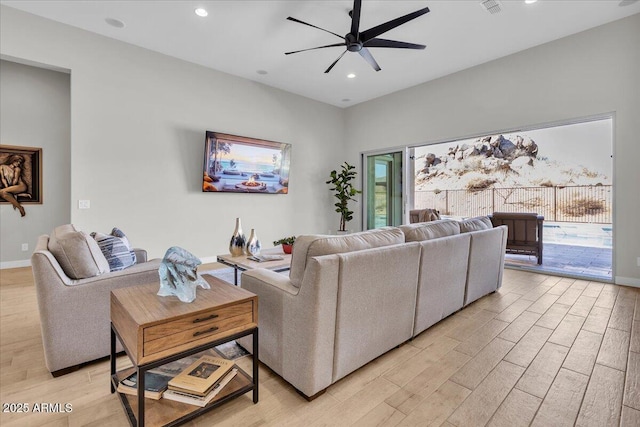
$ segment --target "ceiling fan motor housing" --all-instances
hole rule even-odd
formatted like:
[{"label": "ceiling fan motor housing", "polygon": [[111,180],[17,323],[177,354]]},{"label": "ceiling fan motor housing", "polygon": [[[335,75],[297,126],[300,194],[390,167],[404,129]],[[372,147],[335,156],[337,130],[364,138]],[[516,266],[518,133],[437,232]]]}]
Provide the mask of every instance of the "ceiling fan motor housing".
[{"label": "ceiling fan motor housing", "polygon": [[357,39],[357,37],[350,33],[348,33],[345,37],[345,41],[347,46],[347,50],[351,52],[358,52],[362,49],[363,45],[363,43]]}]

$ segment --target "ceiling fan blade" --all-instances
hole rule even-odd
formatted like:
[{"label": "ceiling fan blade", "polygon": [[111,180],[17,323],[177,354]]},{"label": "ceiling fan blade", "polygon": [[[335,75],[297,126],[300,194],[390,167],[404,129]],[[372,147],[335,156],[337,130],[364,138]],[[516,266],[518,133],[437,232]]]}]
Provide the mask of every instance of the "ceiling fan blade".
[{"label": "ceiling fan blade", "polygon": [[359,53],[372,67],[375,71],[380,71],[381,69],[377,62],[375,60],[372,55],[367,48],[363,47],[359,52]]},{"label": "ceiling fan blade", "polygon": [[325,72],[325,73],[329,73],[331,70],[344,55],[347,51],[346,49],[328,68]]},{"label": "ceiling fan blade", "polygon": [[382,39],[378,38],[374,38],[369,40],[362,45],[365,47],[397,48],[410,49],[425,49],[425,45],[411,43],[392,40]]},{"label": "ceiling fan blade", "polygon": [[358,38],[360,21],[361,11],[361,4],[362,0],[354,0],[354,4],[353,9],[351,14],[352,16],[351,33],[356,39]]},{"label": "ceiling fan blade", "polygon": [[379,35],[399,26],[416,18],[429,12],[429,7],[424,8],[419,10],[397,18],[387,22],[371,28],[365,31],[360,33],[360,40],[363,42],[369,41]]},{"label": "ceiling fan blade", "polygon": [[297,19],[292,17],[287,17],[287,21],[288,20],[295,22],[312,27],[326,32],[334,35],[344,40],[344,36],[342,36],[330,31],[314,25],[308,23]]},{"label": "ceiling fan blade", "polygon": [[319,49],[332,47],[345,46],[345,43],[338,43],[334,44],[327,45],[311,48],[294,51],[289,52],[285,52],[285,55],[288,55],[306,51]]}]

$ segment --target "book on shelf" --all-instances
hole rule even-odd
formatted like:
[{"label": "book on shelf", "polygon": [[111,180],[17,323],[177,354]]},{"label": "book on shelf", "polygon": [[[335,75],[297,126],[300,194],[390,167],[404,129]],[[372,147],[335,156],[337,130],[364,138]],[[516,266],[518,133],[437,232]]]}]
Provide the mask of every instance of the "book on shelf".
[{"label": "book on shelf", "polygon": [[281,256],[277,255],[252,255],[254,256],[249,256],[247,259],[258,262],[265,262],[272,261],[281,260],[285,259]]},{"label": "book on shelf", "polygon": [[201,396],[170,389],[164,390],[162,397],[166,399],[203,407],[204,407],[215,398],[226,385],[236,376],[238,372],[237,368],[234,368],[221,378],[205,396]]},{"label": "book on shelf", "polygon": [[[162,397],[163,392],[168,388],[168,383],[173,377],[153,372],[147,371],[145,374],[145,398],[148,398],[158,400]],[[137,372],[134,373],[123,379],[118,384],[117,391],[124,394],[137,395]]]},{"label": "book on shelf", "polygon": [[168,382],[168,388],[175,391],[202,396],[206,396],[221,379],[224,375],[232,369],[234,365],[233,361],[218,357],[208,355],[204,355],[197,360]]}]

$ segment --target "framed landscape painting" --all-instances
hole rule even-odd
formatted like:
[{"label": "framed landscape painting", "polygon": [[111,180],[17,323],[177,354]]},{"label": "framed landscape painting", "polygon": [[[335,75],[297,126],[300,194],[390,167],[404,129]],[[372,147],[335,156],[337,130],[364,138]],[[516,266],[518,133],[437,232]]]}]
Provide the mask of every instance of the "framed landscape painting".
[{"label": "framed landscape painting", "polygon": [[206,132],[203,174],[203,192],[224,192],[274,194],[288,194],[291,151],[291,144],[263,140],[208,131]]},{"label": "framed landscape painting", "polygon": [[42,148],[2,145],[0,145],[0,190],[2,190],[0,201],[1,204],[11,203],[17,208],[22,204],[42,204]]}]

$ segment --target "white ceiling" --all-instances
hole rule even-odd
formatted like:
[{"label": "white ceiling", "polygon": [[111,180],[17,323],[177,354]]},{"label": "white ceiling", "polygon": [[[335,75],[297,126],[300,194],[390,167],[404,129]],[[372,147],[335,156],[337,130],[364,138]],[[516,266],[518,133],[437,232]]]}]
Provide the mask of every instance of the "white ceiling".
[{"label": "white ceiling", "polygon": [[[502,0],[502,12],[492,15],[482,7],[479,0],[362,1],[361,31],[426,6],[432,11],[379,37],[427,45],[426,50],[370,49],[383,71],[376,72],[356,53],[348,52],[328,75],[323,72],[343,51],[342,46],[285,56],[284,52],[340,42],[338,38],[322,31],[286,20],[288,15],[340,34],[347,34],[350,29],[349,11],[354,3],[349,0],[313,1],[292,0],[280,1],[189,1],[121,1],[1,0],[2,4],[171,56],[255,81],[333,105],[346,107],[412,86],[538,45],[640,12],[640,0],[625,0],[626,6],[619,6],[620,0],[544,0],[528,5],[522,0]],[[115,18],[127,24],[121,30],[105,23],[105,18]],[[205,18],[195,16],[194,9],[204,6],[210,14]],[[347,79],[349,72],[357,75],[354,79]],[[258,74],[257,70],[266,70],[268,74]]]}]

